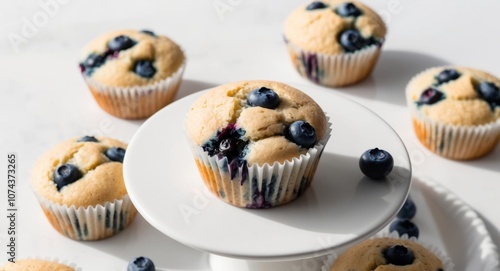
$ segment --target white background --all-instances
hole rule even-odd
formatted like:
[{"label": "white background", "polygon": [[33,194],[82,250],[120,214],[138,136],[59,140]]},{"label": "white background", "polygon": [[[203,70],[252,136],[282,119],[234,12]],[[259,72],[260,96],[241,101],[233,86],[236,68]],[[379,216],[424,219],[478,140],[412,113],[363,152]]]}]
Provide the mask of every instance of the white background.
[{"label": "white background", "polygon": [[[51,228],[37,204],[29,185],[32,166],[40,154],[57,143],[68,138],[85,134],[102,134],[128,141],[143,121],[124,121],[108,115],[98,107],[83,82],[77,65],[82,47],[89,41],[104,32],[121,28],[150,29],[170,37],[183,47],[189,60],[178,98],[194,92],[231,81],[249,79],[267,79],[318,87],[300,77],[290,63],[282,38],[282,26],[287,14],[304,1],[294,0],[260,0],[96,1],[65,0],[64,4],[52,0],[30,1],[1,0],[0,6],[0,157],[11,151],[18,153],[18,257],[35,256],[57,258],[75,263],[87,270],[125,270],[127,261],[138,255],[149,255],[164,270],[200,270],[204,264],[204,255],[183,246],[157,232],[140,217],[124,232],[110,239],[97,242],[77,242],[64,238]],[[485,221],[496,243],[500,243],[500,146],[484,158],[466,162],[452,161],[431,154],[416,141],[405,105],[404,88],[407,81],[415,74],[428,67],[447,64],[454,64],[480,68],[500,77],[500,33],[498,29],[499,0],[464,1],[424,0],[372,0],[368,4],[385,17],[389,30],[381,58],[372,76],[356,86],[328,91],[340,93],[370,108],[386,120],[399,134],[405,143],[413,163],[415,174],[428,176],[454,192],[477,211]],[[4,213],[6,206],[6,180],[0,181],[0,262],[5,262],[6,223]],[[22,33],[27,21],[36,24],[30,33]],[[218,12],[214,5],[227,4],[231,9]],[[20,44],[12,44],[12,38],[17,35],[24,38]],[[46,12],[43,3],[54,3]],[[7,176],[5,167],[0,176]],[[172,127],[173,133],[181,127]]]}]

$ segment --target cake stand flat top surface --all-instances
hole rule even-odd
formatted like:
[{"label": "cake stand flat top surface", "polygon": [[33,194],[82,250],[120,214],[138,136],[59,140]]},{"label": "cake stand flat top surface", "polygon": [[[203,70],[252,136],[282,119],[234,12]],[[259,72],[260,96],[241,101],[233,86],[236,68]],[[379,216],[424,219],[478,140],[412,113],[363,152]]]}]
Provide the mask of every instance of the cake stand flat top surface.
[{"label": "cake stand flat top surface", "polygon": [[[408,193],[411,181],[411,168],[407,152],[399,137],[388,124],[368,109],[331,91],[298,86],[315,100],[329,116],[332,123],[332,135],[322,155],[313,184],[300,198],[286,205],[269,209],[256,210],[234,207],[211,195],[201,179],[183,131],[185,116],[191,104],[205,91],[201,91],[181,99],[164,108],[145,122],[135,134],[128,147],[124,163],[124,174],[127,190],[137,209],[146,220],[161,232],[191,247],[226,257],[261,260],[295,259],[325,254],[334,249],[344,247],[366,238],[383,228],[395,215],[403,203]],[[364,151],[376,147],[386,150],[392,154],[396,165],[386,180],[375,181],[364,176],[358,166],[359,157]]]}]

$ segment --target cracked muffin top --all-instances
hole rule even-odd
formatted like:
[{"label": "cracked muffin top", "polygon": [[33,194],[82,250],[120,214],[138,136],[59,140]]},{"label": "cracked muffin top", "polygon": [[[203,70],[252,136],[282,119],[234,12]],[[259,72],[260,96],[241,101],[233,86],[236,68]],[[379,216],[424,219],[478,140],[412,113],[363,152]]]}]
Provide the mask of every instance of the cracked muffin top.
[{"label": "cracked muffin top", "polygon": [[442,262],[437,256],[421,245],[416,242],[408,240],[393,238],[376,238],[366,240],[350,248],[339,256],[335,261],[330,271],[340,270],[361,271],[399,271],[397,270],[416,271],[426,270],[431,271],[443,271],[444,267]]},{"label": "cracked muffin top", "polygon": [[93,80],[106,86],[121,87],[141,86],[157,82],[167,78],[177,71],[183,63],[185,58],[181,49],[178,45],[165,36],[157,35],[152,31],[120,30],[104,34],[87,44],[84,50],[82,59],[79,65],[83,75],[93,79]]},{"label": "cracked muffin top", "polygon": [[324,112],[314,100],[304,93],[290,86],[277,82],[256,80],[231,83],[214,88],[197,99],[190,108],[187,118],[187,132],[189,137],[196,145],[201,147],[211,155],[217,155],[221,158],[227,157],[229,163],[235,159],[244,160],[250,165],[255,164],[262,165],[266,163],[271,164],[275,162],[281,163],[304,154],[312,147],[325,137],[327,132],[327,120]]},{"label": "cracked muffin top", "polygon": [[432,120],[442,123],[453,125],[470,126],[481,125],[491,123],[497,121],[500,117],[500,80],[488,73],[474,69],[461,67],[437,67],[426,70],[414,77],[408,84],[406,92],[409,105],[412,106]]},{"label": "cracked muffin top", "polygon": [[293,45],[297,46],[304,50],[319,53],[336,55],[334,54],[348,53],[360,50],[368,46],[382,43],[387,31],[384,23],[378,14],[362,3],[357,1],[322,0],[324,1],[315,1],[302,5],[290,14],[286,20],[284,28],[284,34],[287,41]]},{"label": "cracked muffin top", "polygon": [[127,145],[120,141],[105,137],[85,136],[81,138],[74,138],[61,143],[52,148],[42,155],[36,163],[33,170],[32,183],[37,194],[50,201],[62,205],[81,207],[94,206],[120,199],[127,194],[123,179],[122,164]]},{"label": "cracked muffin top", "polygon": [[23,260],[18,260],[14,263],[8,262],[4,266],[0,267],[0,271],[44,271],[48,270],[53,271],[75,271],[75,269],[69,266],[62,264],[50,261],[37,259],[27,259]]}]

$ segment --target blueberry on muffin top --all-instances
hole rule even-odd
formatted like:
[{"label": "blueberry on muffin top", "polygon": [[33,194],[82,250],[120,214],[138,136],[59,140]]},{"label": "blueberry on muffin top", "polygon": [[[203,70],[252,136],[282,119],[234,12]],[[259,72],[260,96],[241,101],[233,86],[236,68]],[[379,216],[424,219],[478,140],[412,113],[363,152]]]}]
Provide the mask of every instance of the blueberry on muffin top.
[{"label": "blueberry on muffin top", "polygon": [[463,125],[468,126],[481,125],[497,121],[500,117],[500,80],[497,78],[485,72],[469,68],[459,67],[437,67],[425,71],[415,77],[409,83],[407,87],[408,98],[410,105],[417,106],[419,111],[431,119],[440,122],[453,125]]},{"label": "blueberry on muffin top", "polygon": [[196,145],[200,146],[211,155],[217,155],[221,158],[227,158],[229,163],[235,166],[246,164],[251,165],[256,164],[260,165],[286,161],[305,153],[322,139],[327,130],[327,121],[324,113],[317,103],[303,92],[281,83],[269,81],[243,81],[228,84],[215,88],[198,98],[191,107],[187,119],[187,131],[190,138]]},{"label": "blueberry on muffin top", "polygon": [[372,45],[379,45],[382,43],[386,33],[386,27],[380,16],[363,4],[357,1],[323,0],[325,1],[315,1],[300,7],[291,13],[287,19],[285,25],[285,37],[288,42],[305,50],[318,53],[331,54],[351,53],[362,49]]},{"label": "blueberry on muffin top", "polygon": [[79,207],[95,206],[120,199],[127,194],[123,180],[122,163],[125,154],[126,144],[114,139],[103,137],[92,137],[87,136],[80,138],[75,138],[61,143],[44,153],[35,164],[32,181],[37,194],[52,202],[63,205]]},{"label": "blueberry on muffin top", "polygon": [[94,40],[87,45],[83,53],[83,59],[79,64],[82,74],[106,86],[121,87],[126,87],[139,86],[157,82],[167,78],[177,71],[184,62],[184,56],[180,47],[167,37],[156,34],[149,30],[136,31],[134,30],[123,30],[119,31],[114,31],[103,35]]},{"label": "blueberry on muffin top", "polygon": [[365,271],[394,270],[418,270],[443,271],[444,266],[441,260],[434,254],[423,246],[416,242],[402,239],[390,238],[376,238],[366,240],[350,248],[339,256],[335,261],[330,271],[342,270]]}]

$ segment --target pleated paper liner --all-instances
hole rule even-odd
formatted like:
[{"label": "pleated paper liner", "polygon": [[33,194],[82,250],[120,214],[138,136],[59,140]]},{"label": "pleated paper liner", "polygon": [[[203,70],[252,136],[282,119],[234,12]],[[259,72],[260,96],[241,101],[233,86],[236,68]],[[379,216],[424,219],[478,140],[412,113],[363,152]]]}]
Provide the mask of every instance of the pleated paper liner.
[{"label": "pleated paper liner", "polygon": [[84,78],[90,90],[98,104],[104,111],[114,116],[125,119],[143,119],[149,117],[164,107],[172,102],[175,98],[182,80],[182,76],[185,68],[185,61],[177,71],[167,78],[155,83],[142,86],[124,87],[113,87],[105,86],[97,82],[86,76]]},{"label": "pleated paper liner", "polygon": [[300,75],[318,84],[333,87],[341,87],[354,84],[362,80],[370,75],[378,60],[380,54],[383,41],[379,44],[371,45],[361,50],[351,53],[347,53],[331,55],[306,51],[287,42],[288,51],[293,64]]},{"label": "pleated paper liner", "polygon": [[416,136],[423,145],[433,152],[444,157],[457,160],[468,160],[478,158],[487,154],[494,149],[500,138],[500,119],[490,124],[475,126],[458,126],[440,123],[431,120],[419,112],[412,112],[412,121]]},{"label": "pleated paper liner", "polygon": [[67,237],[75,240],[86,241],[98,240],[107,238],[121,231],[129,225],[136,216],[137,212],[128,195],[126,195],[121,199],[110,202],[100,205],[76,208],[74,205],[70,206],[57,204],[50,201],[37,194],[36,196],[47,218],[51,224],[58,232]]}]

